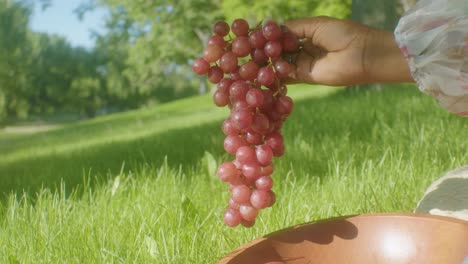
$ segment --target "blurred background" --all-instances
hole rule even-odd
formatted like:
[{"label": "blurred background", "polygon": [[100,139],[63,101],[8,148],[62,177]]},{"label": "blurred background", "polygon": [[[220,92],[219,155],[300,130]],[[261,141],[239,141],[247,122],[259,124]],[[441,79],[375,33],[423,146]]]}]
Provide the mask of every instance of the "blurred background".
[{"label": "blurred background", "polygon": [[205,79],[194,75],[191,70],[191,61],[198,56],[211,33],[211,26],[216,19],[230,21],[238,17],[247,18],[253,25],[266,18],[272,18],[280,22],[288,19],[318,15],[326,15],[351,19],[390,30],[394,28],[404,9],[412,4],[412,0],[275,0],[261,1],[233,0],[219,1],[181,0],[177,1],[134,0],[0,0],[0,126],[36,122],[60,122],[91,118],[99,115],[155,105],[180,98],[209,92],[209,86]]}]

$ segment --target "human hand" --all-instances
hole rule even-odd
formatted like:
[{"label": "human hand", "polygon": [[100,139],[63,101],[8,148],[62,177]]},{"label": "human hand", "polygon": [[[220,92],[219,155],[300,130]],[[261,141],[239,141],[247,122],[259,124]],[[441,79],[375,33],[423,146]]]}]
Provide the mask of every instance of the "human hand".
[{"label": "human hand", "polygon": [[392,33],[376,29],[347,20],[343,20],[326,17],[315,17],[289,21],[285,23],[286,27],[303,40],[303,49],[298,53],[293,55],[295,60],[296,68],[290,75],[289,83],[314,83],[337,86],[381,82],[413,82],[407,62],[397,46]]}]

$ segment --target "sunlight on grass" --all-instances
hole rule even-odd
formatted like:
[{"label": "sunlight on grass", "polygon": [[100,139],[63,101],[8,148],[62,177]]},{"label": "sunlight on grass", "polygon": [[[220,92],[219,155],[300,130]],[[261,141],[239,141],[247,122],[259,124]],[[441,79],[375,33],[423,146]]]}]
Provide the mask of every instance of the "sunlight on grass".
[{"label": "sunlight on grass", "polygon": [[[155,135],[162,132],[205,124],[217,120],[222,120],[228,113],[227,109],[214,107],[211,103],[211,96],[207,95],[188,99],[184,99],[171,103],[165,104],[155,108],[132,111],[125,113],[105,116],[91,120],[65,126],[50,132],[39,133],[31,136],[27,135],[15,136],[14,141],[20,144],[8,143],[13,138],[0,134],[0,150],[9,154],[0,159],[0,164],[7,164],[11,162],[34,157],[43,157],[52,153],[57,154],[69,152],[81,149],[85,149],[116,142],[124,142]],[[325,87],[312,87],[297,85],[291,87],[290,97],[297,100],[313,97],[325,96],[337,91],[337,88]]]},{"label": "sunlight on grass", "polygon": [[328,96],[306,88],[290,89],[296,100],[294,113],[283,128],[287,150],[284,157],[275,160],[274,189],[277,194],[275,207],[262,211],[254,228],[228,228],[222,224],[221,216],[227,204],[227,188],[214,176],[215,164],[228,158],[222,148],[223,135],[218,128],[225,112],[212,106],[209,97],[192,98],[168,104],[156,109],[147,109],[109,116],[66,126],[61,130],[38,133],[8,140],[1,135],[2,160],[11,159],[0,163],[1,191],[7,195],[1,204],[0,245],[0,263],[63,263],[65,259],[69,263],[214,263],[222,256],[242,244],[264,234],[296,224],[334,216],[373,212],[410,212],[430,182],[447,171],[468,163],[466,132],[468,128],[466,119],[454,116],[439,108],[432,99],[419,93],[414,86],[402,86],[376,91],[334,91]]}]

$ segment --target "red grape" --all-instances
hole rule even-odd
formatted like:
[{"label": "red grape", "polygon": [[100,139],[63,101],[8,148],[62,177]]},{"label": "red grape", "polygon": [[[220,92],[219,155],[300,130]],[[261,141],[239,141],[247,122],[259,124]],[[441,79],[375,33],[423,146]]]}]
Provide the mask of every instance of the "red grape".
[{"label": "red grape", "polygon": [[[275,122],[281,121],[282,117],[281,115],[275,107],[273,110],[272,108],[268,114],[268,118],[269,116],[270,121]],[[276,107],[276,104],[275,105]]]},{"label": "red grape", "polygon": [[219,46],[219,47],[223,48],[227,46],[227,44],[221,36],[217,35],[213,35],[213,36],[209,38],[208,42],[208,46],[213,45]]},{"label": "red grape", "polygon": [[247,36],[248,34],[249,29],[249,25],[247,21],[243,19],[235,19],[232,24],[231,27],[232,32],[237,36]]},{"label": "red grape", "polygon": [[249,39],[249,41],[252,47],[255,48],[259,49],[263,49],[267,41],[263,35],[262,31],[260,30],[255,30],[250,34]]},{"label": "red grape", "polygon": [[253,118],[253,122],[251,127],[254,131],[258,133],[263,134],[267,133],[269,131],[270,123],[270,122],[267,116],[261,113],[256,113]]},{"label": "red grape", "polygon": [[267,208],[270,204],[270,196],[268,192],[263,190],[254,190],[251,194],[250,198],[250,202],[254,208],[262,209]]},{"label": "red grape", "polygon": [[246,93],[247,94],[249,90],[249,86],[246,82],[242,80],[239,80],[232,83],[229,90],[229,93],[232,99],[236,101],[245,101],[246,97]]},{"label": "red grape", "polygon": [[244,36],[240,36],[236,38],[235,38],[232,43],[232,52],[236,54],[236,55],[240,57],[244,57],[250,54],[251,48],[248,38]]},{"label": "red grape", "polygon": [[267,40],[276,40],[280,38],[282,33],[281,28],[273,21],[267,21],[263,26],[262,28],[262,32],[264,36]]},{"label": "red grape", "polygon": [[220,80],[220,81],[217,85],[217,90],[229,93],[229,88],[233,82],[233,80],[229,78],[224,78]]},{"label": "red grape", "polygon": [[255,225],[255,220],[249,221],[248,221],[244,219],[242,219],[241,222],[242,226],[247,227],[245,228],[249,228]]},{"label": "red grape", "polygon": [[230,29],[229,25],[225,22],[223,21],[219,21],[215,23],[213,29],[214,33],[222,37],[226,36],[229,33]]},{"label": "red grape", "polygon": [[226,151],[227,152],[234,155],[239,147],[248,145],[248,143],[242,137],[236,136],[227,136],[224,141],[224,148]]},{"label": "red grape", "polygon": [[270,191],[272,189],[273,185],[273,181],[271,177],[269,176],[262,176],[256,180],[255,185],[258,190]]},{"label": "red grape", "polygon": [[274,99],[273,92],[270,90],[262,90],[263,96],[264,98],[262,106],[259,108],[261,109],[263,113],[267,113],[271,111],[273,109],[274,105]]},{"label": "red grape", "polygon": [[280,42],[276,41],[269,41],[265,44],[264,51],[265,53],[268,57],[273,58],[278,58],[281,54],[282,48]]},{"label": "red grape", "polygon": [[278,148],[272,149],[273,151],[273,155],[276,157],[280,157],[284,154],[285,150],[285,149],[284,145],[279,146]]},{"label": "red grape", "polygon": [[242,165],[238,160],[233,160],[233,162],[232,160],[233,164],[237,167],[235,168],[242,169]]},{"label": "red grape", "polygon": [[241,80],[242,79],[238,71],[237,70],[231,73],[231,79],[235,81],[237,80]]},{"label": "red grape", "polygon": [[197,74],[200,75],[202,75],[207,74],[210,68],[210,66],[208,62],[207,62],[202,58],[197,58],[199,59],[195,60],[192,66],[193,71]]},{"label": "red grape", "polygon": [[232,111],[231,110],[232,114],[234,112],[241,109],[249,109],[249,106],[246,101],[237,101],[233,104]]},{"label": "red grape", "polygon": [[268,165],[271,163],[273,156],[273,152],[271,148],[267,145],[260,145],[262,146],[257,146],[256,151],[256,157],[259,163],[264,166]]},{"label": "red grape", "polygon": [[239,135],[240,132],[239,129],[237,129],[230,118],[228,118],[223,122],[222,129],[223,132],[226,136],[231,135],[235,136]]},{"label": "red grape", "polygon": [[256,217],[258,214],[258,209],[253,207],[249,205],[241,205],[239,209],[240,214],[243,219],[249,221],[254,221]]},{"label": "red grape", "polygon": [[270,201],[269,206],[269,207],[273,205],[274,205],[274,204],[276,201],[276,194],[272,191],[270,190],[269,192],[270,196],[269,203]]},{"label": "red grape", "polygon": [[240,215],[239,211],[231,208],[229,208],[225,211],[224,216],[224,221],[226,224],[227,225],[231,227],[234,227],[240,224],[242,220],[241,213]]},{"label": "red grape", "polygon": [[263,104],[264,100],[264,96],[262,90],[258,89],[251,89],[247,92],[246,97],[246,102],[252,107],[259,107]]},{"label": "red grape", "polygon": [[248,61],[242,65],[239,69],[239,73],[241,77],[245,80],[253,81],[257,76],[259,68],[255,62],[253,61]]},{"label": "red grape", "polygon": [[220,107],[223,107],[229,104],[230,100],[229,97],[229,93],[228,93],[221,91],[216,91],[213,95],[213,100],[216,105]]},{"label": "red grape", "polygon": [[277,149],[283,146],[283,139],[282,135],[277,132],[275,132],[266,136],[265,141],[266,143],[272,150]]},{"label": "red grape", "polygon": [[238,175],[239,177],[240,172],[235,166],[232,162],[223,162],[219,167],[217,171],[217,174],[218,176],[222,181],[229,182],[236,178]]},{"label": "red grape", "polygon": [[263,136],[261,134],[254,132],[247,132],[246,135],[246,141],[250,144],[254,145],[258,145],[262,143],[263,141]]},{"label": "red grape", "polygon": [[223,54],[224,53],[223,49],[219,46],[215,45],[210,45],[204,50],[203,55],[204,60],[210,63],[213,62],[217,61]]},{"label": "red grape", "polygon": [[224,72],[225,73],[232,73],[236,71],[238,67],[238,59],[237,55],[232,52],[227,52],[223,54],[219,61],[219,65]]},{"label": "red grape", "polygon": [[[238,210],[240,205],[233,200],[231,196],[228,201],[229,208],[231,208],[237,210]],[[240,217],[240,214],[239,215]]]},{"label": "red grape", "polygon": [[271,85],[275,80],[275,74],[273,70],[270,66],[268,66],[260,68],[258,73],[257,80],[261,85]]},{"label": "red grape", "polygon": [[213,83],[217,83],[220,82],[224,75],[224,74],[221,68],[217,66],[213,66],[209,69],[208,74],[208,80]]},{"label": "red grape", "polygon": [[289,63],[282,59],[277,59],[279,60],[275,61],[274,67],[277,75],[279,76],[277,77],[283,78],[288,77],[288,76],[291,71],[291,67]]},{"label": "red grape", "polygon": [[247,164],[252,162],[256,162],[256,155],[255,151],[252,147],[248,146],[241,146],[243,147],[239,147],[236,152],[236,160],[237,160],[243,164]]},{"label": "red grape", "polygon": [[272,174],[274,170],[274,166],[273,163],[269,164],[269,165],[262,167],[261,171],[262,169],[262,175],[267,176]]},{"label": "red grape", "polygon": [[250,197],[252,192],[251,193],[251,189],[248,186],[244,185],[238,185],[234,187],[231,192],[232,198],[235,202],[241,205],[246,203],[249,202]]},{"label": "red grape", "polygon": [[280,97],[279,97],[275,104],[276,109],[280,114],[284,114],[288,115],[292,112],[294,104],[291,98],[287,96],[282,96]]},{"label": "red grape", "polygon": [[265,65],[268,61],[268,57],[265,53],[263,49],[255,49],[251,51],[251,55],[252,59],[256,64],[261,66]]},{"label": "red grape", "polygon": [[233,112],[231,116],[232,119],[234,124],[240,129],[242,129],[242,130],[247,128],[250,127],[253,121],[253,113],[248,109],[239,109],[235,111],[237,112]]},{"label": "red grape", "polygon": [[284,50],[288,52],[293,52],[297,50],[299,45],[298,40],[298,39],[293,33],[288,31],[289,32],[284,32],[281,37],[281,43]]},{"label": "red grape", "polygon": [[283,120],[279,120],[277,121],[271,122],[270,129],[271,134],[273,132],[280,131],[282,127],[283,123]]},{"label": "red grape", "polygon": [[261,175],[261,168],[258,164],[250,163],[248,164],[244,164],[242,167],[242,173],[245,177],[246,179],[254,181],[258,179]]}]

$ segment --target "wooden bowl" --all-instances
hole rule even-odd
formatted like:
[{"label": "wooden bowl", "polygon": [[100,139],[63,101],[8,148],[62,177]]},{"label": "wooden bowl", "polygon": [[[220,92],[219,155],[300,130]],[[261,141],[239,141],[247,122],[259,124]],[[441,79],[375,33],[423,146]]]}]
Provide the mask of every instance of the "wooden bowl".
[{"label": "wooden bowl", "polygon": [[219,264],[257,264],[276,263],[300,264],[304,263],[319,264],[419,264],[468,264],[468,222],[454,218],[421,214],[372,214],[351,216],[328,219],[316,222],[300,225],[275,232],[248,243],[235,250],[220,260]]}]

